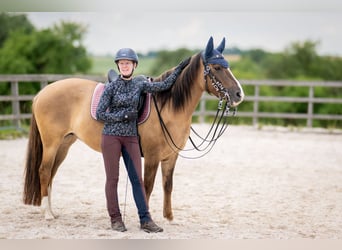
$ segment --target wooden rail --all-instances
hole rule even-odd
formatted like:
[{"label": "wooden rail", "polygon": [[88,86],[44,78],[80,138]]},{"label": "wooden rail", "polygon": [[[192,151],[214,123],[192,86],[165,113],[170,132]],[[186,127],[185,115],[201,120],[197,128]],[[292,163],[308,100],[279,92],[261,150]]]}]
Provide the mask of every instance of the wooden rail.
[{"label": "wooden rail", "polygon": [[[342,88],[342,82],[307,81],[295,81],[273,80],[240,80],[243,86],[251,85],[254,86],[254,95],[248,96],[245,97],[244,102],[253,102],[253,111],[249,112],[238,112],[238,117],[251,117],[253,120],[253,125],[257,125],[259,118],[278,118],[301,119],[305,119],[307,127],[313,127],[313,120],[342,120],[342,115],[330,114],[314,114],[314,103],[342,104],[342,96],[335,98],[329,98],[315,97],[314,87],[339,88]],[[259,109],[260,102],[278,102],[301,103],[307,103],[307,112],[302,114],[296,113],[261,112]],[[298,97],[276,96],[260,96],[260,88],[263,86],[284,86],[305,87],[309,88],[307,97]],[[212,116],[217,113],[214,111],[207,111],[205,108],[205,102],[208,100],[214,100],[217,98],[204,94],[200,103],[199,110],[194,113],[194,115],[198,115],[200,122],[203,122],[205,116]]]},{"label": "wooden rail", "polygon": [[[314,103],[319,103],[342,104],[342,96],[335,98],[329,98],[315,97],[314,87],[342,88],[342,82],[305,81],[261,80],[240,80],[243,86],[251,85],[254,86],[254,95],[244,97],[246,102],[253,102],[253,110],[249,112],[238,111],[238,117],[250,117],[253,121],[253,125],[257,125],[259,118],[278,118],[301,119],[305,119],[307,127],[312,127],[314,119],[327,120],[342,120],[342,115],[330,114],[314,114]],[[31,101],[35,95],[19,95],[19,82],[40,82],[40,88],[45,87],[48,83],[59,80],[72,77],[76,77],[103,82],[106,80],[104,76],[84,75],[55,75],[47,74],[43,75],[0,75],[0,84],[11,83],[11,95],[5,96],[0,96],[0,102],[12,102],[12,114],[4,114],[4,111],[0,111],[0,120],[11,120],[15,128],[21,129],[21,119],[30,119],[31,114],[27,113],[21,113],[20,108],[20,101]],[[296,113],[259,112],[259,102],[279,102],[302,103],[307,103],[307,112],[302,114]],[[307,97],[266,96],[260,96],[260,86],[285,86],[308,87],[309,91]],[[215,100],[218,98],[204,94],[200,102],[198,110],[193,115],[199,117],[199,122],[204,122],[206,116],[214,116],[216,111],[206,110],[206,102],[209,100]]]},{"label": "wooden rail", "polygon": [[32,74],[28,75],[0,75],[0,84],[2,84],[10,82],[11,86],[11,95],[7,96],[0,96],[0,102],[12,102],[12,114],[4,114],[4,111],[0,111],[0,120],[12,120],[13,126],[17,129],[21,129],[21,119],[31,119],[31,113],[21,113],[20,108],[20,101],[31,101],[34,97],[34,95],[19,95],[19,82],[24,82],[28,83],[33,82],[40,82],[40,89],[41,89],[51,82],[68,78],[75,77],[88,79],[103,82],[106,80],[105,77],[90,75],[75,75],[36,74]]}]

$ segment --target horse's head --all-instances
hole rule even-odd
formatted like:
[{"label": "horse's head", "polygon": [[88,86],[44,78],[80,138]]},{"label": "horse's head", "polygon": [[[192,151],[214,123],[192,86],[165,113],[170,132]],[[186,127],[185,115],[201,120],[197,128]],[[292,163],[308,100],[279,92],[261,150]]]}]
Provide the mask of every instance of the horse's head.
[{"label": "horse's head", "polygon": [[204,67],[205,83],[205,87],[207,92],[227,101],[227,105],[231,107],[235,107],[239,105],[242,101],[244,97],[244,93],[242,88],[238,80],[234,76],[229,67],[228,61],[224,57],[222,53],[225,47],[225,39],[224,37],[219,46],[214,50],[213,39],[214,38],[210,37],[205,50],[201,54]]}]

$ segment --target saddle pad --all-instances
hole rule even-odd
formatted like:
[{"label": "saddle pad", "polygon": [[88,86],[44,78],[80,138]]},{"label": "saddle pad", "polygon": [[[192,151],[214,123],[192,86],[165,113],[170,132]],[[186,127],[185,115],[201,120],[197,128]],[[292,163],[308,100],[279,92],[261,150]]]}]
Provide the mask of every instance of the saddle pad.
[{"label": "saddle pad", "polygon": [[105,84],[101,83],[98,83],[95,88],[93,93],[91,101],[91,105],[90,109],[91,115],[93,119],[97,120],[96,117],[96,111],[98,104],[100,100],[100,98],[104,90]]},{"label": "saddle pad", "polygon": [[138,124],[139,125],[145,122],[148,118],[150,114],[151,106],[151,93],[147,93],[146,96],[143,106],[141,109],[141,111],[139,111]]},{"label": "saddle pad", "polygon": [[[96,110],[99,103],[100,99],[105,87],[105,84],[101,83],[98,83],[94,90],[92,97],[91,102],[90,112],[93,119],[97,120],[96,117]],[[150,114],[150,108],[151,98],[151,94],[149,93],[147,93],[147,95],[145,99],[145,102],[142,108],[143,109],[142,112],[139,112],[140,114],[138,118],[138,124],[141,124],[145,122],[148,118]]]}]

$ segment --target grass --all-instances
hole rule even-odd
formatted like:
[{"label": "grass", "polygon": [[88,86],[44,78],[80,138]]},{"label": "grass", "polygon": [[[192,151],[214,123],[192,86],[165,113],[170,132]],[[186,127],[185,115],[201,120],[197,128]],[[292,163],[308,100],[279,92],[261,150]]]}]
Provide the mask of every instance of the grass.
[{"label": "grass", "polygon": [[22,129],[19,130],[14,128],[6,128],[4,129],[0,129],[0,140],[8,140],[15,139],[19,138],[28,137],[28,130]]}]

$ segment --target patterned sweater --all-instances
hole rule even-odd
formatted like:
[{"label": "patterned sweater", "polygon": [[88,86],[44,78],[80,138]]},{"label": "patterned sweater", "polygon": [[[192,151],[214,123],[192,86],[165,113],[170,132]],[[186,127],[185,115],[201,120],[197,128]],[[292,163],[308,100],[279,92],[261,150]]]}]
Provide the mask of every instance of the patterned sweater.
[{"label": "patterned sweater", "polygon": [[137,112],[137,110],[141,93],[148,92],[159,92],[170,88],[176,80],[181,71],[180,69],[176,68],[174,72],[167,77],[163,82],[151,82],[145,77],[140,76],[129,80],[125,80],[119,77],[114,81],[107,84],[99,102],[96,112],[97,119],[104,122],[103,134],[107,135],[124,136],[137,136],[137,121],[136,119],[128,121],[120,121],[120,118],[131,112]]}]

